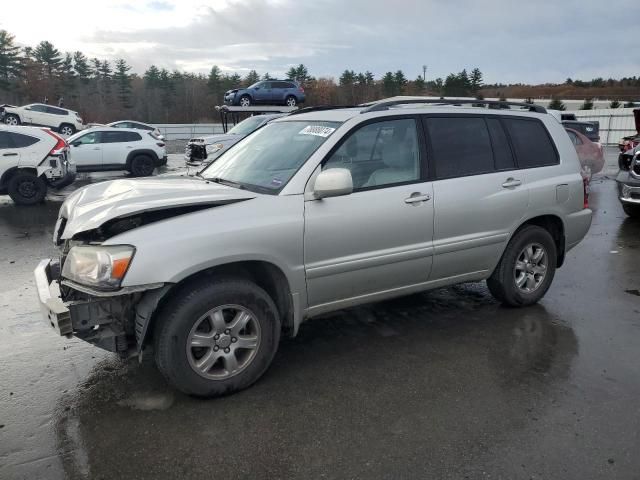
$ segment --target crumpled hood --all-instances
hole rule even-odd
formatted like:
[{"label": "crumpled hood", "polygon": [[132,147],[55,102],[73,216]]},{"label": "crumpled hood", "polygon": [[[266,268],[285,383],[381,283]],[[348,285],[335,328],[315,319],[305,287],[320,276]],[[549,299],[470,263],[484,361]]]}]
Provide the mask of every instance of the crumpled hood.
[{"label": "crumpled hood", "polygon": [[203,139],[206,145],[218,143],[224,143],[232,141],[233,142],[237,141],[243,137],[239,135],[227,134],[216,135],[196,137],[199,139]]},{"label": "crumpled hood", "polygon": [[121,218],[137,213],[176,207],[206,204],[214,205],[255,198],[257,194],[218,184],[204,181],[200,178],[185,177],[183,178],[170,178],[126,179],[103,182],[87,186],[76,191],[67,198],[61,207],[60,216],[67,219],[64,230],[59,238],[63,240],[72,238],[75,234],[97,228],[110,219]]}]

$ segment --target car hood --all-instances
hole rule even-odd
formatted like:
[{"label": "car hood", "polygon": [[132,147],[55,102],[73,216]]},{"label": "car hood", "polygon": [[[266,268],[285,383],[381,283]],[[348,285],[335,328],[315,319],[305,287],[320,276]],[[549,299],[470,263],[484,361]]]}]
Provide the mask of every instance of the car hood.
[{"label": "car hood", "polygon": [[138,213],[173,209],[177,207],[200,206],[206,205],[215,206],[255,198],[257,194],[222,185],[215,184],[196,177],[175,178],[126,179],[97,183],[78,190],[69,196],[62,205],[59,216],[67,220],[62,233],[57,231],[60,226],[56,226],[56,239],[65,240],[70,239],[78,233],[96,229],[109,220],[126,217]]},{"label": "car hood", "polygon": [[238,141],[242,136],[238,135],[226,134],[219,134],[221,135],[202,136],[196,138],[203,140],[208,145],[218,143],[225,143]]}]

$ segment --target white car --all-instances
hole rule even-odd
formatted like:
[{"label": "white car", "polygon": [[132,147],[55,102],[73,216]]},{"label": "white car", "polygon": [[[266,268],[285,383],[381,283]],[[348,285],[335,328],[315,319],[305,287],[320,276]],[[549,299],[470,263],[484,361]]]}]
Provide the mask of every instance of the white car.
[{"label": "white car", "polygon": [[123,121],[112,122],[106,125],[108,126],[118,128],[122,128],[142,130],[148,131],[153,133],[155,137],[160,140],[164,140],[164,137],[161,132],[158,128],[148,124],[137,121],[127,120],[121,120]]},{"label": "white car", "polygon": [[135,176],[151,176],[155,168],[167,164],[167,157],[165,143],[154,136],[149,132],[133,129],[116,128],[105,126],[89,129],[71,136],[68,140],[71,150],[73,159],[78,171],[92,171],[127,170]]},{"label": "white car", "polygon": [[31,205],[41,202],[45,197],[48,187],[59,189],[72,183],[75,178],[75,167],[69,160],[69,147],[64,139],[50,130],[42,128],[0,125],[0,194],[8,194],[16,204],[25,205]]},{"label": "white car", "polygon": [[13,126],[23,125],[42,126],[50,128],[65,136],[69,136],[85,128],[83,121],[77,112],[58,107],[42,104],[32,104],[21,107],[4,106],[4,120],[5,124]]}]

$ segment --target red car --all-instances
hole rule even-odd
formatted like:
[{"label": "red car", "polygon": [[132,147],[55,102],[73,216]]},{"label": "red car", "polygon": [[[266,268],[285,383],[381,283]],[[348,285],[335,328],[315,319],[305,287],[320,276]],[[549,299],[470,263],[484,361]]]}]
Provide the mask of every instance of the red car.
[{"label": "red car", "polygon": [[575,147],[582,166],[582,171],[583,175],[587,181],[591,180],[593,174],[600,172],[603,168],[605,162],[603,149],[600,143],[596,143],[591,141],[583,134],[573,129],[565,128],[571,140]]}]

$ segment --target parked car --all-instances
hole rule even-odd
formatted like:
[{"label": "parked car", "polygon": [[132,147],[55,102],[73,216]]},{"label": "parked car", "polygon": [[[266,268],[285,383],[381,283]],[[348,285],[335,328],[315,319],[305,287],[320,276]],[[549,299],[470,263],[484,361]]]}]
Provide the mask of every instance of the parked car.
[{"label": "parked car", "polygon": [[154,168],[167,164],[167,157],[165,143],[157,139],[149,132],[133,129],[115,128],[106,126],[89,129],[71,136],[68,140],[71,147],[72,155],[78,171],[128,170],[135,176],[148,176],[153,174]]},{"label": "parked car", "polygon": [[600,143],[599,126],[599,122],[570,121],[562,121],[562,125],[567,128],[577,131],[588,138],[592,142]]},{"label": "parked car", "polygon": [[82,119],[77,112],[59,107],[36,103],[20,107],[4,106],[4,120],[5,124],[14,126],[21,125],[44,126],[52,129],[65,136],[69,136],[80,130],[84,129],[84,124]]},{"label": "parked car", "polygon": [[620,154],[619,159],[619,172],[616,179],[620,201],[624,211],[629,217],[640,218],[640,144],[632,149]]},{"label": "parked car", "polygon": [[640,145],[640,109],[634,109],[633,111],[636,133],[632,135],[621,138],[618,144],[619,148],[622,153],[626,152],[629,150],[633,150],[636,146]]},{"label": "parked car", "polygon": [[590,182],[594,174],[598,173],[603,169],[605,161],[603,149],[601,144],[593,142],[583,134],[575,130],[569,128],[565,128],[575,148],[582,167],[582,171],[585,178]]},{"label": "parked car", "polygon": [[239,123],[225,134],[221,134],[197,137],[190,139],[185,148],[185,161],[188,166],[200,166],[212,162],[231,147],[243,138],[264,125],[270,121],[283,116],[285,114],[270,114],[268,115],[257,115],[248,118]]},{"label": "parked car", "polygon": [[164,136],[162,135],[160,130],[152,125],[146,124],[141,122],[128,120],[124,120],[122,121],[112,122],[106,125],[115,128],[121,128],[141,130],[152,132],[155,137],[160,140],[164,140]]},{"label": "parked car", "polygon": [[246,88],[233,89],[226,92],[224,96],[225,104],[246,107],[257,104],[286,105],[290,107],[294,107],[305,102],[305,93],[303,88],[298,82],[291,80],[270,80],[258,82]]},{"label": "parked car", "polygon": [[361,107],[307,112],[275,119],[242,141],[195,177],[112,181],[90,185],[72,194],[62,205],[54,235],[63,261],[44,259],[34,271],[45,319],[58,334],[75,336],[123,356],[134,355],[152,343],[158,367],[171,384],[186,393],[201,396],[223,395],[248,387],[264,373],[276,353],[281,335],[295,335],[305,319],[348,307],[463,282],[487,281],[490,293],[506,305],[518,307],[534,304],[545,294],[569,250],[583,240],[592,218],[576,152],[561,124],[537,106],[536,112],[448,106],[405,105],[410,99]]},{"label": "parked car", "polygon": [[20,127],[5,125],[0,125],[0,195],[8,194],[15,203],[21,205],[32,205],[40,202],[45,198],[48,188],[60,189],[72,183],[75,178],[75,166],[69,161],[69,148],[65,140],[51,130],[33,127]]}]

